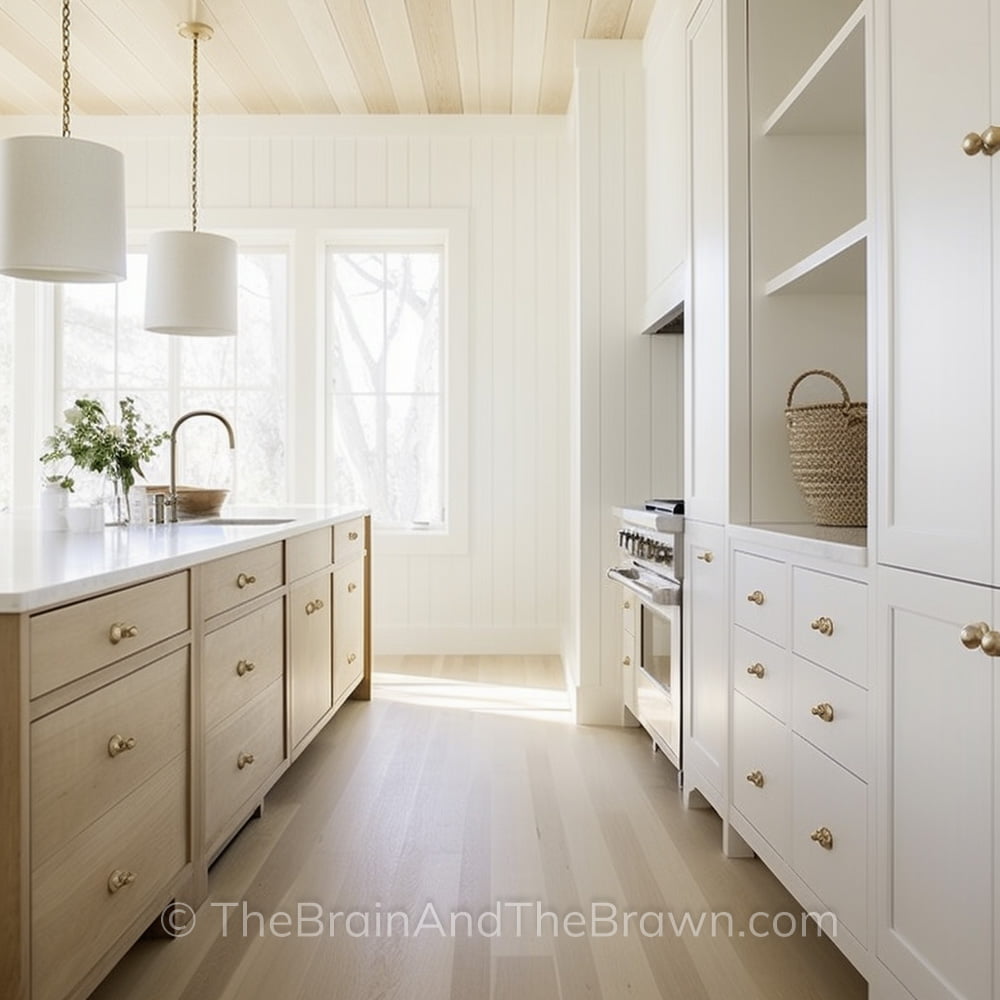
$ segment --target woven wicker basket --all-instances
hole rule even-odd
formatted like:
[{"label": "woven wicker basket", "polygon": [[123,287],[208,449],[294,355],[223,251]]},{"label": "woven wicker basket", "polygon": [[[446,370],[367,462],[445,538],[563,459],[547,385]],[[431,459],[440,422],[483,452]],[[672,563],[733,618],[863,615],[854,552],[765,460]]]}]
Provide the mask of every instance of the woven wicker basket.
[{"label": "woven wicker basket", "polygon": [[[845,384],[829,371],[814,369],[805,372],[796,378],[788,392],[785,413],[793,475],[817,525],[865,526],[867,522],[867,404],[851,400]],[[794,392],[803,380],[812,375],[821,375],[833,381],[842,393],[842,402],[792,406]]]}]

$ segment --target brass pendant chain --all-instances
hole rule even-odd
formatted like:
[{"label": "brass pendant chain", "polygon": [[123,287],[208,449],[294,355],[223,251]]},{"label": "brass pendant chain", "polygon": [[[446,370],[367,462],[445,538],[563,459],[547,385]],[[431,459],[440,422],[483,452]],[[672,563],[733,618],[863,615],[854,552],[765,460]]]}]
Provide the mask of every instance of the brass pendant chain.
[{"label": "brass pendant chain", "polygon": [[70,136],[70,71],[69,66],[70,44],[70,0],[63,0],[62,9],[62,95],[63,99],[62,112],[62,136],[65,138]]},{"label": "brass pendant chain", "polygon": [[197,232],[198,194],[197,185],[198,163],[198,107],[199,97],[198,74],[198,32],[193,35],[193,48],[192,69],[193,75],[192,98],[192,179],[191,183],[192,199],[192,231]]}]

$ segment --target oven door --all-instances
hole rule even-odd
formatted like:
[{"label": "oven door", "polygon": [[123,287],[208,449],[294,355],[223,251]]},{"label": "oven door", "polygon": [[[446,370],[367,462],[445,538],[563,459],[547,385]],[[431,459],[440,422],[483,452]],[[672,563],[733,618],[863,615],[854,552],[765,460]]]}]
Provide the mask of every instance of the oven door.
[{"label": "oven door", "polygon": [[637,694],[636,701],[638,720],[650,734],[658,747],[679,770],[681,762],[681,608],[641,602],[640,653],[636,681]]}]

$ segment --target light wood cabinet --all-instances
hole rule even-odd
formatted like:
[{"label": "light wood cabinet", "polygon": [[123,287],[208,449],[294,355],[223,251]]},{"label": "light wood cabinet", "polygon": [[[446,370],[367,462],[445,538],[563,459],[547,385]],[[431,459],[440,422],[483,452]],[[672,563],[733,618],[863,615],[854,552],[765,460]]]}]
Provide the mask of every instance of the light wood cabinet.
[{"label": "light wood cabinet", "polygon": [[334,705],[339,704],[360,682],[365,672],[366,653],[365,612],[367,598],[365,564],[363,559],[355,558],[352,562],[337,568],[332,575],[333,615],[332,698]]},{"label": "light wood cabinet", "polygon": [[330,572],[324,570],[293,584],[289,589],[288,627],[289,631],[289,674],[291,717],[291,744],[293,755],[332,706],[332,617]]}]

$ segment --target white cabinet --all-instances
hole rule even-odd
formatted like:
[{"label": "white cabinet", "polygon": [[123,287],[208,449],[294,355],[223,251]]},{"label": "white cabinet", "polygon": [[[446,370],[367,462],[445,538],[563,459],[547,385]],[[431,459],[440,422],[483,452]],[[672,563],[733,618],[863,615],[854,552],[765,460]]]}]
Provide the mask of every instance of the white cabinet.
[{"label": "white cabinet", "polygon": [[1000,5],[984,0],[956,0],[948,5],[946,18],[935,0],[890,0],[882,6],[885,46],[876,53],[877,64],[887,67],[880,91],[888,97],[888,115],[881,157],[888,171],[884,188],[885,264],[889,272],[890,305],[882,318],[887,330],[880,353],[880,384],[885,394],[880,406],[878,562],[976,582],[997,583],[995,404],[997,319],[993,305],[998,285],[995,237],[1000,208],[993,189],[1000,176],[1000,158],[963,154],[963,137],[1000,121]]},{"label": "white cabinet", "polygon": [[722,527],[687,520],[684,538],[683,652],[683,768],[686,795],[697,789],[721,815],[725,816],[729,713],[728,708],[728,670],[725,531]]},{"label": "white cabinet", "polygon": [[998,725],[997,660],[964,646],[959,638],[965,625],[981,621],[994,624],[1000,621],[1000,597],[987,588],[911,572],[880,568],[878,579],[880,632],[879,661],[886,664],[885,690],[878,728],[882,738],[879,792],[879,855],[878,956],[916,998],[993,998],[995,994],[993,914],[997,899],[994,858],[999,845],[995,819]]},{"label": "white cabinet", "polygon": [[[638,717],[637,698],[636,669],[638,662],[639,649],[638,640],[640,619],[638,598],[628,589],[622,588],[620,601],[622,612],[622,654],[621,658],[622,676],[623,704],[634,719]],[[631,720],[627,713],[623,720],[627,725]]]},{"label": "white cabinet", "polygon": [[[745,292],[746,199],[738,191],[746,185],[744,71],[739,54],[745,51],[745,8],[731,0],[703,0],[689,25],[687,39],[689,223],[689,260],[685,331],[685,485],[688,517],[723,525],[730,517],[730,413],[742,416],[745,405],[739,397],[739,370],[730,364],[730,356],[738,356],[745,337],[745,312],[740,305]],[[746,452],[742,441],[734,441],[732,454],[738,463]],[[737,470],[733,472],[734,483],[741,478]]]}]

